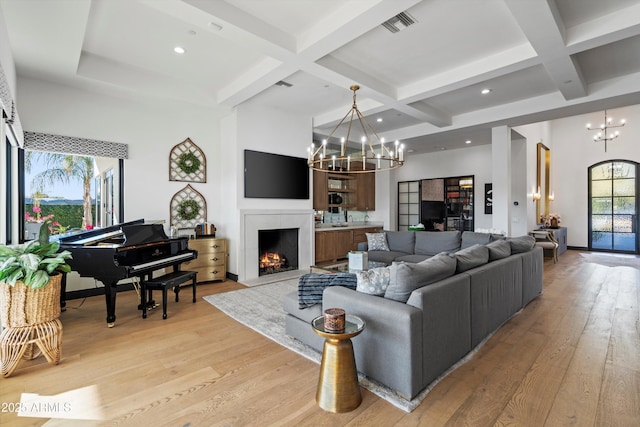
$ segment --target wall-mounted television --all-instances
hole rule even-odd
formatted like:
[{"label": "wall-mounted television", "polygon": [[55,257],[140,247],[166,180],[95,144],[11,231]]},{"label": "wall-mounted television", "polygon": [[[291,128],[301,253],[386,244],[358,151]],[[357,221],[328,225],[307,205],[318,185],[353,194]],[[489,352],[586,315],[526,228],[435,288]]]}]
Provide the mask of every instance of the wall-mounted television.
[{"label": "wall-mounted television", "polygon": [[295,157],[249,150],[244,150],[244,198],[308,199],[309,199],[309,169],[306,158]]}]

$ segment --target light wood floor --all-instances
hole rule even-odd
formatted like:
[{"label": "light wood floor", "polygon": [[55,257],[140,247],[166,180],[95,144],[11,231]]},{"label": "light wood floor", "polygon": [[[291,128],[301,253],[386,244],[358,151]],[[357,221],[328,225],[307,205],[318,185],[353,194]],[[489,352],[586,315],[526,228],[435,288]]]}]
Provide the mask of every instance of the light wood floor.
[{"label": "light wood floor", "polygon": [[[161,312],[154,309],[145,321],[140,317],[134,292],[118,294],[116,328],[108,329],[104,323],[105,310],[102,296],[68,302],[69,309],[61,316],[64,326],[63,358],[58,366],[49,366],[43,358],[23,362],[10,379],[0,379],[0,397],[3,404],[21,401],[21,393],[55,395],[92,386],[97,391],[95,405],[102,410],[107,421],[95,422],[18,417],[13,413],[0,412],[0,426],[54,425],[255,426],[275,425],[458,426],[522,425],[527,426],[637,426],[640,419],[640,274],[634,268],[612,268],[587,262],[583,252],[569,251],[561,256],[558,264],[545,260],[544,294],[501,328],[471,360],[440,382],[416,411],[409,415],[363,389],[363,402],[357,410],[346,414],[329,414],[318,408],[314,400],[319,366],[239,324],[201,299],[192,305],[188,288],[181,291],[182,301],[169,303],[169,319],[162,321]],[[198,286],[199,296],[242,288],[240,284],[229,281]],[[92,396],[85,388],[79,392],[84,398],[70,401],[71,406]]]}]

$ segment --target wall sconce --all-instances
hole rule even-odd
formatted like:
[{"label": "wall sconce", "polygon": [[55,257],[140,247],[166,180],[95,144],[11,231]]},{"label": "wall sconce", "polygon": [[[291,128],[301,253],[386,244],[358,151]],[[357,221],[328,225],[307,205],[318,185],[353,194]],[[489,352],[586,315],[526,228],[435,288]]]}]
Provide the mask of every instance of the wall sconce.
[{"label": "wall sconce", "polygon": [[541,193],[540,188],[539,186],[536,192],[535,187],[532,192],[532,200],[535,202],[540,200],[541,198]]},{"label": "wall sconce", "polygon": [[555,197],[555,196],[553,191],[552,190],[548,197],[549,202],[550,201],[554,201]]}]

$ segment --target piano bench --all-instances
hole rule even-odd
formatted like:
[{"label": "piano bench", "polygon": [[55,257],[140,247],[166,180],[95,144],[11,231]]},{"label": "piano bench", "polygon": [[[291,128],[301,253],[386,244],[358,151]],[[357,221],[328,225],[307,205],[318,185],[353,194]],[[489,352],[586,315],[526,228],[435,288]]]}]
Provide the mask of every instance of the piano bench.
[{"label": "piano bench", "polygon": [[193,271],[175,271],[150,280],[141,280],[141,295],[142,315],[143,319],[147,317],[147,291],[149,295],[149,300],[151,300],[151,290],[162,290],[163,298],[162,306],[163,308],[163,319],[167,319],[167,289],[172,288],[175,294],[175,301],[178,302],[179,298],[180,285],[190,280],[192,281],[193,295],[193,303],[196,302],[196,281],[197,272]]}]

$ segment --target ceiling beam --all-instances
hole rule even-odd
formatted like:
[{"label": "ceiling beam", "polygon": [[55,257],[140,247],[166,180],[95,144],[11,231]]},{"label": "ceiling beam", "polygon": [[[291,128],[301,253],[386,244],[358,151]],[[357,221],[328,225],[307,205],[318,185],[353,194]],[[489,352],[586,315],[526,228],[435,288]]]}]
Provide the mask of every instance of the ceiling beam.
[{"label": "ceiling beam", "polygon": [[565,29],[554,0],[538,1],[504,0],[511,13],[534,49],[553,82],[566,100],[570,100],[586,96],[587,92],[586,84],[578,63],[571,57],[565,42]]}]

